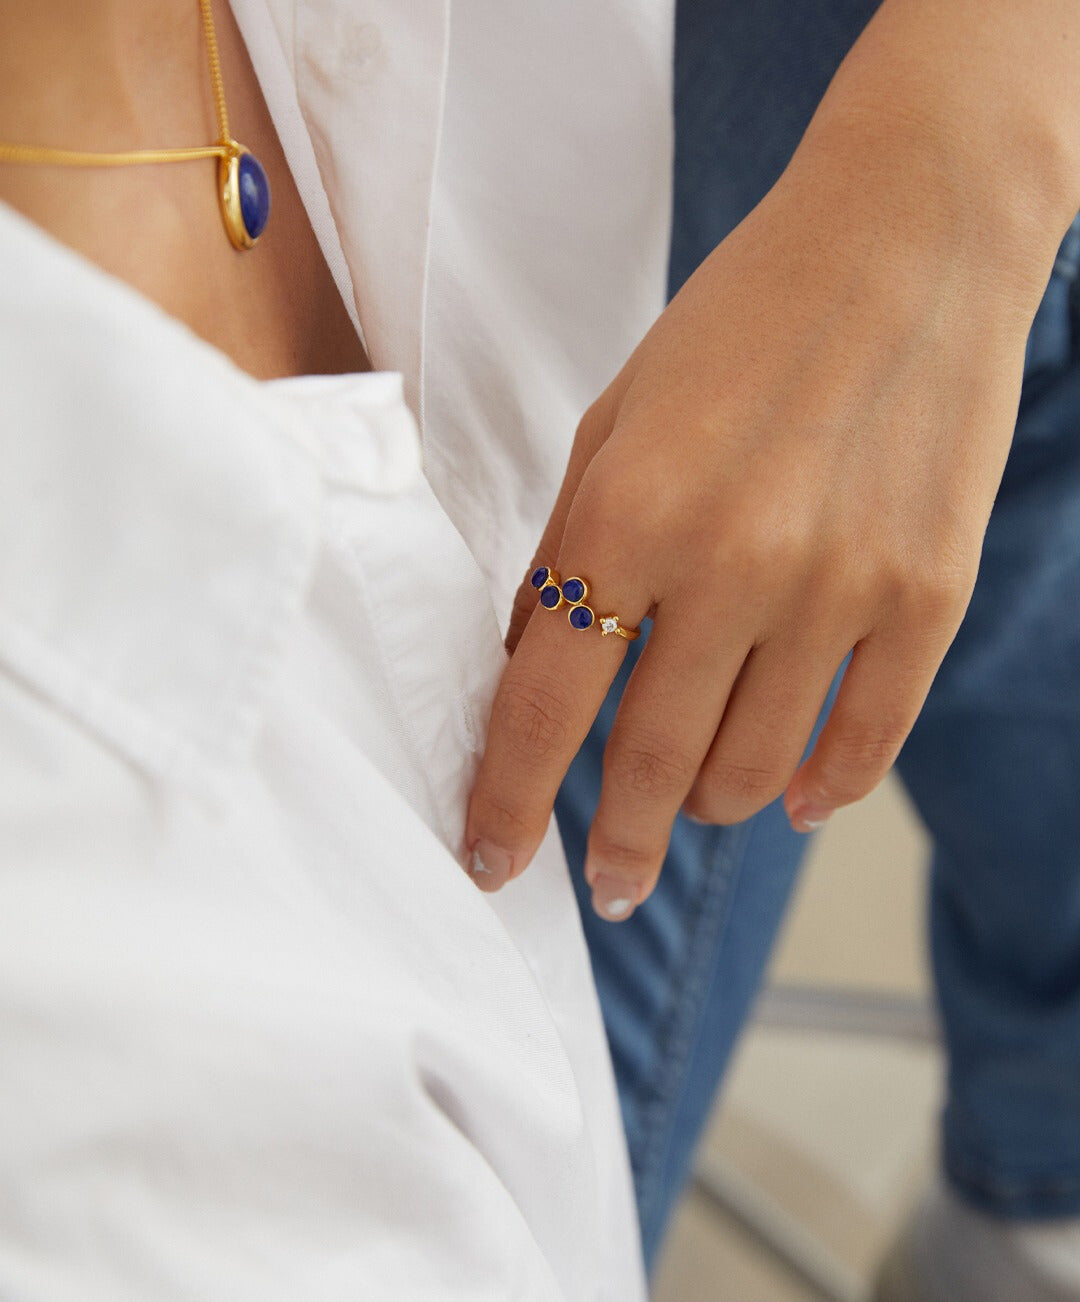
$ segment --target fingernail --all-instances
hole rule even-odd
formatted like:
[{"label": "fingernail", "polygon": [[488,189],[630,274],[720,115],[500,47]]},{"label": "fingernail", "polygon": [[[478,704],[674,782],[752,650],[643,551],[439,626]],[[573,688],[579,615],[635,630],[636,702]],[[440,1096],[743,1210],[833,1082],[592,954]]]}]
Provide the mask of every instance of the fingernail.
[{"label": "fingernail", "polygon": [[823,827],[833,811],[819,806],[808,805],[797,808],[791,815],[791,820],[794,830],[801,832],[810,832],[818,830]]},{"label": "fingernail", "polygon": [[512,866],[512,857],[509,852],[483,839],[479,839],[472,848],[471,873],[476,884],[483,890],[492,891],[500,889],[509,878]]},{"label": "fingernail", "polygon": [[592,883],[592,905],[599,916],[612,921],[622,921],[629,917],[640,900],[640,889],[636,884],[605,876],[599,874]]},{"label": "fingernail", "polygon": [[708,825],[708,820],[699,817],[684,809],[681,811],[684,817],[689,821],[694,824],[703,826]]}]

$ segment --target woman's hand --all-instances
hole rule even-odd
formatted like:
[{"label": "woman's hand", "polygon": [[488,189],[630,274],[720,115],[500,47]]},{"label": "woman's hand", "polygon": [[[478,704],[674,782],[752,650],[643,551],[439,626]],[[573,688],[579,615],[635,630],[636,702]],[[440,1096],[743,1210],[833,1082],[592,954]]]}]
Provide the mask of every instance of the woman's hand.
[{"label": "woman's hand", "polygon": [[[776,187],[693,275],[579,426],[564,482],[534,562],[589,581],[596,616],[614,611],[628,627],[651,615],[655,627],[626,689],[607,745],[600,801],[589,838],[586,872],[600,914],[625,918],[655,885],[678,810],[714,824],[742,821],[782,794],[794,828],[809,831],[836,809],[867,794],[884,776],[911,728],[970,599],[985,529],[1011,441],[1022,377],[1025,340],[1046,276],[1008,264],[1009,232],[975,195],[952,189],[927,165],[921,125],[901,122],[885,142],[855,114],[848,124],[810,133]],[[537,609],[537,591],[524,582],[507,639],[512,655],[495,699],[484,759],[470,802],[467,831],[477,885],[493,890],[524,869],[546,829],[560,782],[596,715],[626,650],[621,638],[570,628],[565,611]],[[798,765],[832,679],[850,650],[854,651],[831,716],[809,759]]]}]

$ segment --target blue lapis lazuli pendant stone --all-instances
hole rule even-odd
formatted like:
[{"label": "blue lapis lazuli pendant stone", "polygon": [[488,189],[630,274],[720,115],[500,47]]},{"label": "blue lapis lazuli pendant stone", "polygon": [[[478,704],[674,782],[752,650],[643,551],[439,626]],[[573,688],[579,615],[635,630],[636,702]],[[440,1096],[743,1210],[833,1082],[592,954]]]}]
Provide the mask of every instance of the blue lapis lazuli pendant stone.
[{"label": "blue lapis lazuli pendant stone", "polygon": [[550,572],[547,567],[539,567],[531,573],[530,582],[534,588],[539,589],[547,582]]},{"label": "blue lapis lazuli pendant stone", "polygon": [[256,158],[247,151],[239,157],[238,180],[241,215],[248,237],[254,242],[261,235],[267,224],[270,212],[271,199],[269,183],[264,170]]},{"label": "blue lapis lazuli pendant stone", "polygon": [[567,579],[562,585],[562,594],[566,601],[572,604],[579,602],[584,598],[586,589],[584,582],[579,578],[573,577]]},{"label": "blue lapis lazuli pendant stone", "polygon": [[220,162],[220,205],[227,233],[232,244],[238,251],[253,248],[267,224],[271,205],[269,182],[261,165],[251,153],[234,141],[227,141],[222,146],[223,151]]},{"label": "blue lapis lazuli pendant stone", "polygon": [[571,625],[575,628],[581,630],[586,629],[592,625],[594,621],[594,613],[588,606],[576,606],[569,611],[568,619]]}]

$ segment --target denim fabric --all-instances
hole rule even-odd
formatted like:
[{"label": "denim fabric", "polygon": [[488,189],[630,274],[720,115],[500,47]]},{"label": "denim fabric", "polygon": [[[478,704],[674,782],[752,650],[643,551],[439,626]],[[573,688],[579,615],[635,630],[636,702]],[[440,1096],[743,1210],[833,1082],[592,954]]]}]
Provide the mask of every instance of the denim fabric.
[{"label": "denim fabric", "polygon": [[[932,954],[950,1061],[943,1144],[945,1166],[955,1186],[981,1206],[1008,1216],[1080,1214],[1080,309],[1080,216],[1064,242],[1028,342],[1024,389],[1012,452],[986,537],[982,566],[970,608],[897,767],[933,837],[931,908]],[[778,802],[740,826],[702,827],[679,818],[657,891],[625,924],[609,924],[594,916],[582,875],[586,835],[598,797],[603,749],[626,679],[648,641],[645,625],[561,789],[555,810],[573,872],[609,1035],[634,1170],[646,1256],[652,1262],[730,1053],[753,999],[808,840],[792,832]],[[785,166],[837,65],[877,6],[866,0],[680,0],[677,19],[675,219],[671,268],[671,292],[766,193]]]}]

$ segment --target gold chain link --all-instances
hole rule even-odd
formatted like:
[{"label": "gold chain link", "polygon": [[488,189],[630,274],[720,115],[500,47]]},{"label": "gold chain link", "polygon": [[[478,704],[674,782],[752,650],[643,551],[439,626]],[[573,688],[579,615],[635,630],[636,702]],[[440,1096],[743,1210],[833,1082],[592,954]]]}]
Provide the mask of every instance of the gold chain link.
[{"label": "gold chain link", "polygon": [[218,143],[224,145],[231,141],[229,129],[228,116],[215,27],[211,10],[211,0],[200,0],[200,8],[206,41],[211,79],[218,123]]}]

